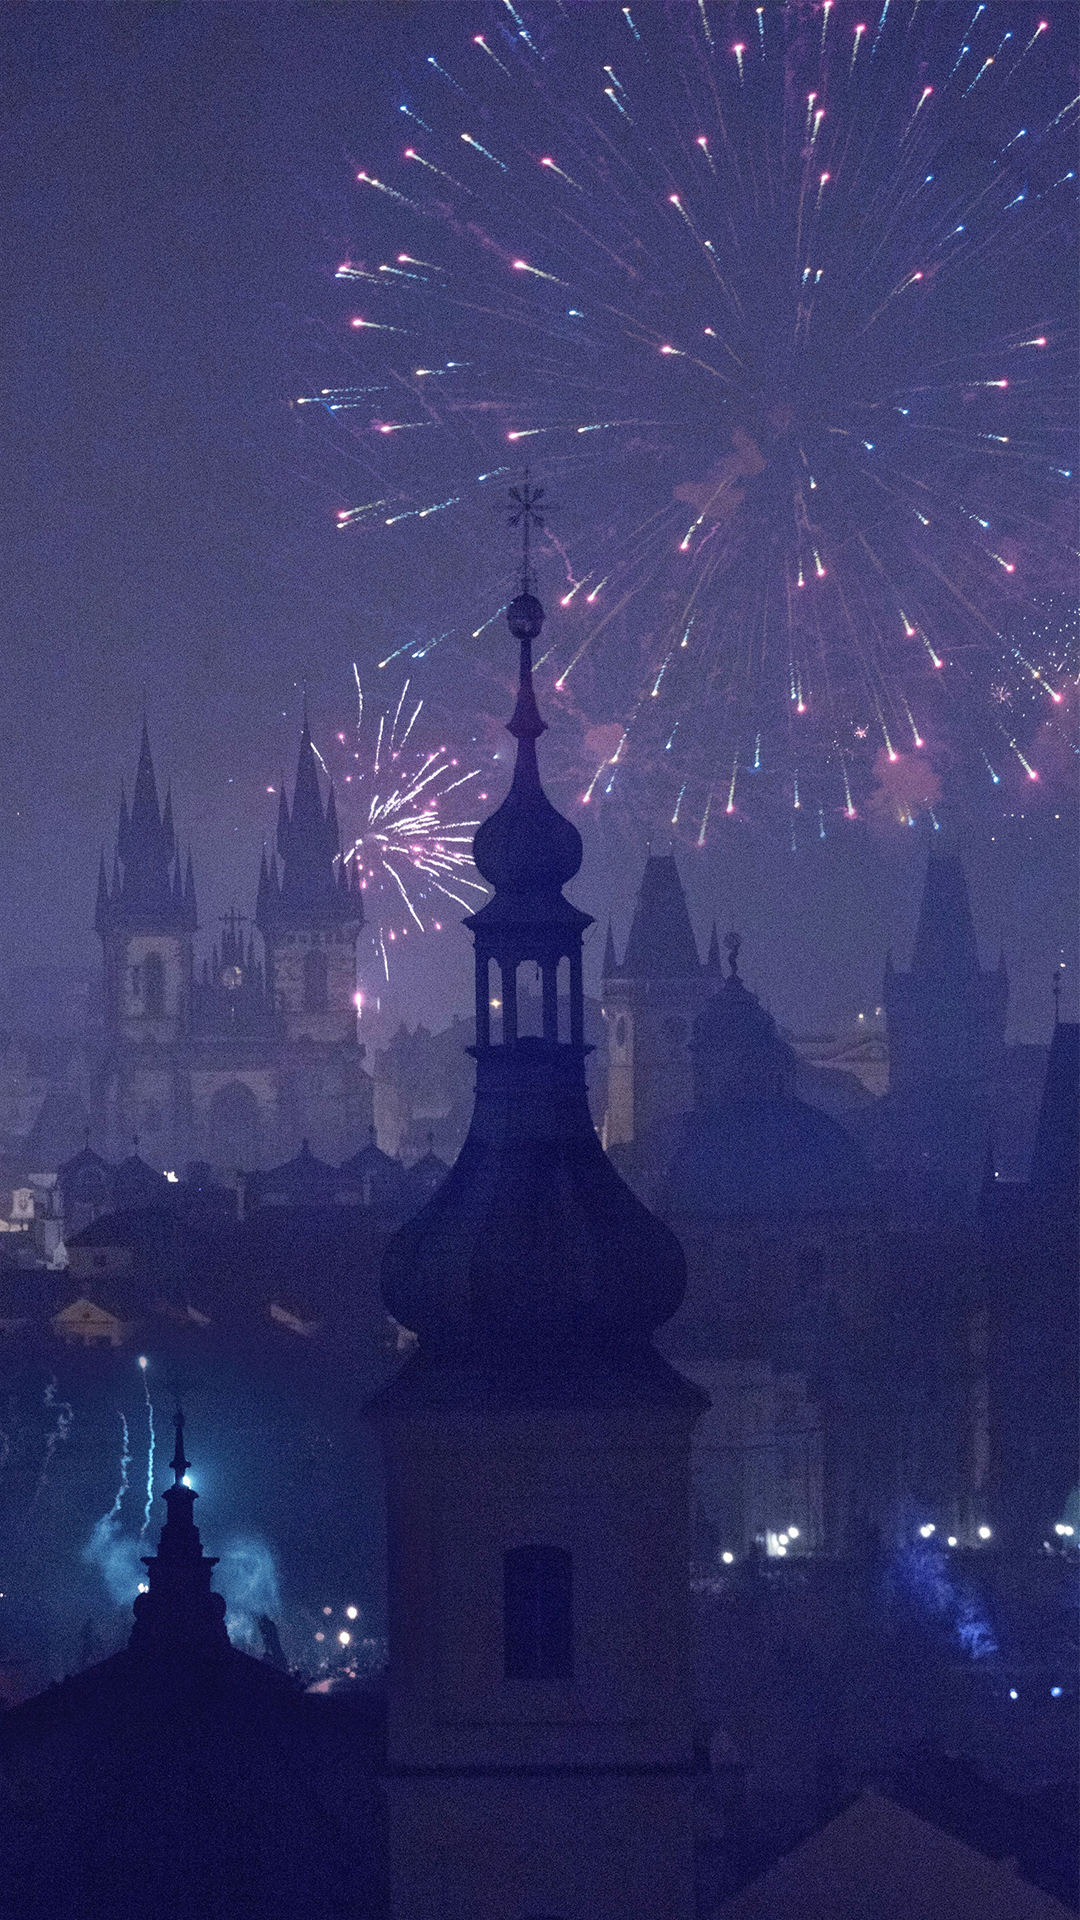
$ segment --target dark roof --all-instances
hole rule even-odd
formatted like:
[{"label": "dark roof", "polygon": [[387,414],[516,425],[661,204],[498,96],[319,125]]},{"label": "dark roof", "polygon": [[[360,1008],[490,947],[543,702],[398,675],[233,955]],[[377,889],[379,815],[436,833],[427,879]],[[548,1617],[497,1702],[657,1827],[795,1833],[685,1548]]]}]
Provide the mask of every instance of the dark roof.
[{"label": "dark roof", "polygon": [[378,1148],[373,1127],[371,1137],[364,1147],[342,1163],[338,1171],[339,1193],[347,1194],[354,1185],[365,1203],[396,1208],[403,1204],[407,1191],[407,1176],[401,1164]]},{"label": "dark roof", "polygon": [[994,1861],[872,1789],[867,1792],[720,1907],[716,1920],[864,1920],[914,1920],[948,1916],[948,1920],[1063,1920],[1067,1910],[1049,1895],[1023,1882],[1012,1867]]},{"label": "dark roof", "polygon": [[171,1183],[137,1154],[133,1152],[118,1164],[113,1175],[116,1206],[124,1208],[168,1205],[171,1197]]},{"label": "dark roof", "polygon": [[58,1169],[85,1145],[90,1129],[89,1116],[79,1091],[71,1085],[49,1087],[22,1149],[21,1157],[26,1165],[33,1170],[48,1171]]},{"label": "dark roof", "polygon": [[105,1183],[111,1191],[115,1169],[87,1144],[83,1146],[58,1168],[58,1182],[65,1192],[70,1188],[76,1190],[75,1197],[79,1197],[77,1191],[78,1183],[88,1174]]},{"label": "dark roof", "polygon": [[[343,1743],[340,1707],[306,1696],[291,1677],[230,1647],[223,1622],[225,1600],[211,1588],[214,1560],[205,1557],[192,1511],[196,1495],[186,1484],[182,1428],[179,1424],[159,1549],[146,1560],[149,1588],[137,1600],[129,1648],[0,1716],[0,1776],[7,1802],[0,1828],[0,1884],[20,1889],[19,1920],[142,1920],[143,1916],[259,1914],[261,1920],[338,1920],[346,1911],[361,1920],[382,1920],[386,1910],[381,1860],[383,1835],[374,1777],[381,1750],[378,1722],[364,1701]],[[344,1804],[346,1821],[330,1813]]]},{"label": "dark roof", "polygon": [[668,979],[693,977],[701,974],[701,963],[695,942],[680,876],[673,855],[648,857],[642,878],[620,974],[638,978]]},{"label": "dark roof", "polygon": [[246,1194],[253,1205],[298,1205],[311,1204],[322,1199],[332,1200],[338,1184],[338,1170],[312,1153],[309,1142],[305,1137],[298,1153],[292,1159],[266,1171],[253,1172],[246,1177]]},{"label": "dark roof", "polygon": [[860,1147],[834,1119],[800,1100],[786,1097],[735,1097],[684,1117],[668,1133],[675,1140],[664,1190],[664,1211],[673,1221],[684,1215],[711,1216],[858,1210],[871,1205],[871,1175]]}]

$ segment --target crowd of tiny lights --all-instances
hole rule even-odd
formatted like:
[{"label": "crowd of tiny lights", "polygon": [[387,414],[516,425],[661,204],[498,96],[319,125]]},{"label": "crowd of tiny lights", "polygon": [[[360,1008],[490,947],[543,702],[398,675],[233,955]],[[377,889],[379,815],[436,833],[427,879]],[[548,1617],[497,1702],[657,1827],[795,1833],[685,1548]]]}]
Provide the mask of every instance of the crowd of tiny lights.
[{"label": "crowd of tiny lights", "polygon": [[[299,396],[329,461],[369,484],[335,508],[343,534],[397,542],[414,579],[435,563],[434,530],[451,524],[472,565],[438,632],[392,651],[423,661],[447,643],[483,645],[507,598],[490,536],[492,499],[530,457],[560,503],[540,544],[552,693],[578,715],[595,760],[582,764],[581,802],[632,801],[654,824],[703,847],[730,816],[783,814],[793,845],[869,810],[907,824],[983,787],[991,798],[1059,778],[1076,702],[1072,293],[1067,264],[1074,243],[1076,107],[1052,19],[1005,0],[792,1],[789,5],[532,5],[493,1],[446,11],[435,50],[418,51],[386,104],[401,121],[401,141],[358,158],[356,240],[336,277],[353,304],[340,313],[341,383]],[[1038,595],[1058,589],[1053,631],[1032,617]]]}]

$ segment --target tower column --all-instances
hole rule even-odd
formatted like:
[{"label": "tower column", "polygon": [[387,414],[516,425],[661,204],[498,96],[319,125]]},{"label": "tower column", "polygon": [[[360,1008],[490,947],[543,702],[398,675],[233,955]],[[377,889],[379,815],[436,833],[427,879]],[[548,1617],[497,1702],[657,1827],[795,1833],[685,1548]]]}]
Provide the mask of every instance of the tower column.
[{"label": "tower column", "polygon": [[[630,1192],[603,1153],[590,1121],[586,1091],[581,941],[589,919],[561,891],[581,865],[581,838],[541,788],[534,744],[544,728],[532,692],[531,651],[544,611],[526,590],[509,607],[510,629],[521,642],[521,681],[510,729],[519,743],[510,793],[476,833],[473,859],[494,895],[468,922],[476,941],[477,1091],[469,1137],[442,1187],[387,1247],[382,1296],[395,1319],[418,1337],[407,1365],[367,1408],[382,1437],[387,1477],[390,1662],[387,1776],[394,1920],[690,1920],[694,1912],[691,1805],[694,1777],[689,1571],[689,1439],[706,1397],[660,1358],[650,1337],[680,1304],[686,1268],[676,1239]],[[525,963],[542,970],[542,1035],[518,1035],[515,973]],[[501,1041],[493,1043],[486,1014],[490,956],[502,977]],[[558,1039],[558,968],[569,958],[569,1040]]]}]

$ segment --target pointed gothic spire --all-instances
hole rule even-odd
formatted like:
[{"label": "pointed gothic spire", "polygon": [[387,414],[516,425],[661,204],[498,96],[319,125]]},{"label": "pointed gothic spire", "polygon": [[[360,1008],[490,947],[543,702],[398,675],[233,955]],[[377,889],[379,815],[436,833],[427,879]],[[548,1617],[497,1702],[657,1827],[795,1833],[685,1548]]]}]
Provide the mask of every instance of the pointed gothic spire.
[{"label": "pointed gothic spire", "polygon": [[190,909],[185,897],[176,850],[176,841],[170,790],[166,795],[164,811],[160,810],[147,726],[144,719],[135,787],[130,809],[122,783],[117,837],[115,877],[111,893],[109,927],[125,926],[166,930],[192,924],[193,896]]},{"label": "pointed gothic spire", "polygon": [[127,802],[125,781],[121,780],[120,803],[117,838],[117,854],[122,861],[127,859],[127,850],[130,834],[130,816]]},{"label": "pointed gothic spire", "polygon": [[325,819],[327,840],[332,855],[338,853],[340,849],[340,832],[338,824],[334,786],[331,781],[329,789]]},{"label": "pointed gothic spire", "polygon": [[650,854],[647,859],[635,907],[623,962],[623,972],[635,978],[648,979],[692,978],[701,974],[701,967],[681,879],[674,856]]},{"label": "pointed gothic spire", "polygon": [[109,922],[109,911],[110,903],[104,853],[103,849],[100,855],[95,914],[95,929],[100,936],[106,932]]},{"label": "pointed gothic spire", "polygon": [[341,841],[332,785],[325,810],[321,799],[317,759],[311,736],[305,703],[295,785],[290,808],[283,782],[280,790],[276,844],[283,863],[280,883],[272,857],[264,878],[261,870],[256,922],[267,933],[278,923],[326,925],[354,921],[361,909],[333,869]]},{"label": "pointed gothic spire", "polygon": [[175,1444],[173,1457],[169,1464],[174,1476],[174,1485],[180,1485],[184,1474],[189,1470],[191,1464],[186,1458],[184,1452],[184,1420],[182,1408],[177,1407],[174,1418],[174,1430]]},{"label": "pointed gothic spire", "polygon": [[139,1594],[134,1604],[135,1621],[129,1644],[131,1653],[149,1658],[221,1657],[231,1651],[225,1624],[225,1599],[211,1589],[212,1572],[217,1560],[204,1554],[193,1516],[195,1490],[186,1482],[190,1464],[185,1455],[183,1414],[178,1408],[175,1418],[175,1443],[172,1461],[173,1483],[163,1494],[167,1516],[160,1535],[157,1553],[142,1560],[147,1570],[147,1590]]},{"label": "pointed gothic spire", "polygon": [[324,819],[319,787],[317,763],[305,709],[291,811],[291,824],[294,830],[312,832],[323,829]]},{"label": "pointed gothic spire", "polygon": [[162,832],[166,847],[170,854],[174,853],[176,845],[173,818],[173,813],[170,782],[167,788],[162,820]]},{"label": "pointed gothic spire", "polygon": [[607,924],[605,947],[602,970],[602,978],[607,979],[616,974],[618,970],[618,964],[613,936],[612,923],[609,916]]},{"label": "pointed gothic spire", "polygon": [[958,853],[947,839],[943,844],[935,838],[931,845],[921,901],[910,971],[915,976],[931,976],[958,981],[971,979],[979,973],[979,955],[964,866]]},{"label": "pointed gothic spire", "polygon": [[135,786],[131,810],[130,822],[133,832],[141,834],[153,829],[156,835],[161,833],[161,823],[156,782],[151,753],[147,725],[144,718]]},{"label": "pointed gothic spire", "polygon": [[714,916],[712,920],[706,965],[706,970],[709,974],[722,976],[723,970],[717,922]]}]

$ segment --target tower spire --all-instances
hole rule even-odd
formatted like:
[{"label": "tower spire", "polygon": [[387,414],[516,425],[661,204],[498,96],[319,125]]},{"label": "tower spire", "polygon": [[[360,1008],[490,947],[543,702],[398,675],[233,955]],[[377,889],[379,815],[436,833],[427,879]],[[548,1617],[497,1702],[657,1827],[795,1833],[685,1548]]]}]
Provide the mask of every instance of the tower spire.
[{"label": "tower spire", "polygon": [[144,716],[135,784],[130,805],[122,782],[116,845],[117,863],[109,907],[109,927],[168,931],[193,926],[194,900],[193,883],[187,891],[180,877],[171,793],[167,786],[164,805],[160,805],[147,724]]},{"label": "tower spire", "polygon": [[148,1575],[146,1590],[137,1596],[134,1605],[135,1622],[129,1643],[132,1654],[162,1658],[195,1652],[205,1655],[225,1655],[231,1650],[224,1619],[226,1608],[224,1597],[211,1589],[211,1576],[218,1559],[205,1555],[192,1513],[197,1493],[185,1482],[190,1466],[184,1450],[184,1416],[178,1405],[175,1414],[175,1442],[172,1462],[173,1484],[164,1491],[166,1519],[161,1531],[157,1553],[142,1559]]},{"label": "tower spire", "polygon": [[[544,608],[533,592],[521,592],[507,608],[508,625],[520,648],[519,693],[508,728],[518,745],[511,785],[501,805],[479,825],[473,843],[473,861],[494,894],[466,923],[475,940],[476,1094],[472,1125],[461,1155],[437,1194],[391,1242],[384,1266],[384,1299],[398,1321],[419,1334],[421,1366],[444,1364],[452,1354],[485,1355],[492,1364],[534,1367],[556,1352],[579,1367],[586,1353],[604,1350],[605,1362],[661,1368],[648,1336],[676,1308],[685,1284],[683,1257],[671,1234],[632,1195],[602,1151],[590,1118],[586,1086],[581,936],[592,919],[565,898],[562,889],[580,868],[584,848],[578,830],[552,805],[540,782],[535,743],[545,729],[532,685],[532,645],[543,625]],[[540,1033],[527,1034],[518,984],[537,970],[541,979]],[[539,491],[527,484],[512,491],[512,524],[535,525]],[[531,579],[527,546],[523,540],[522,580]],[[565,1001],[559,999],[562,968],[568,977]],[[500,1009],[498,1031],[493,1030],[492,1008]],[[494,1000],[491,968],[499,970]]]}]

